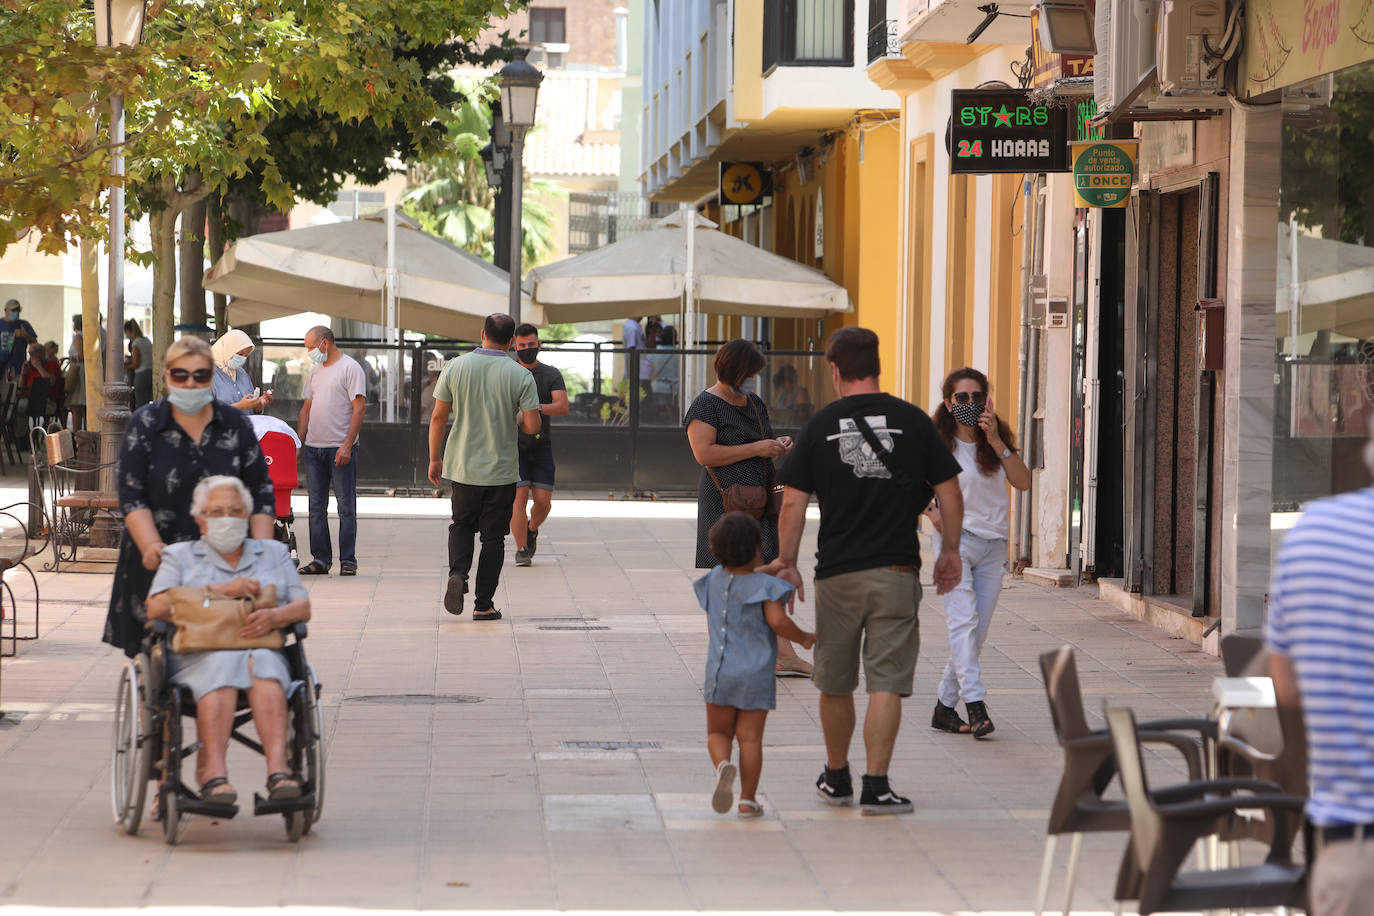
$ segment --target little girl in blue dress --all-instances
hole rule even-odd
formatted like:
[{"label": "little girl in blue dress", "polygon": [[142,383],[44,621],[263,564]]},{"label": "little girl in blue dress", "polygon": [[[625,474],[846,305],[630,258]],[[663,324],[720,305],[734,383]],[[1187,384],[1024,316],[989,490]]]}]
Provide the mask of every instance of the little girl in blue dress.
[{"label": "little girl in blue dress", "polygon": [[708,616],[709,646],[703,690],[707,709],[708,749],[716,771],[712,805],[717,813],[727,813],[732,805],[736,767],[730,762],[734,741],[739,742],[740,817],[759,817],[763,812],[755,797],[762,766],[762,741],[767,712],[775,707],[775,668],[778,634],[810,650],[816,636],[798,627],[783,606],[795,589],[781,579],[753,571],[762,564],[759,522],[741,512],[725,514],[709,531],[709,547],[721,564],[693,584],[700,603]]}]

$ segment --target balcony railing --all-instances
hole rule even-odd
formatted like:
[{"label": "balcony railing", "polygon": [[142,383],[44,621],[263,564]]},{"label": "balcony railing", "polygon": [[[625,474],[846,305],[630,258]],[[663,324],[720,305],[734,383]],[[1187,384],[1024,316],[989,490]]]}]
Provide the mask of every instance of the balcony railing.
[{"label": "balcony railing", "polygon": [[765,75],[777,66],[830,66],[847,67],[853,65],[854,27],[854,0],[764,0],[763,71]]},{"label": "balcony railing", "polygon": [[868,63],[871,64],[881,59],[901,56],[901,44],[899,38],[898,21],[894,19],[880,20],[873,21],[868,36]]}]

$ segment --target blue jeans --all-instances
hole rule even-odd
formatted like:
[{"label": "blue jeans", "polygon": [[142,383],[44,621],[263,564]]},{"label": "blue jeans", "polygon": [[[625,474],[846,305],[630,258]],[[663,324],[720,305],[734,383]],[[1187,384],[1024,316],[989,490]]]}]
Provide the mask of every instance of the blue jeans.
[{"label": "blue jeans", "polygon": [[339,467],[334,462],[339,448],[304,447],[303,452],[305,463],[309,504],[309,530],[312,558],[326,568],[332,567],[332,547],[328,523],[328,499],[331,482],[336,499],[339,519],[340,562],[342,566],[356,566],[356,486],[358,449],[355,443],[349,464]]},{"label": "blue jeans", "polygon": [[938,698],[943,705],[954,707],[959,701],[972,702],[985,700],[986,690],[981,678],[980,653],[987,636],[990,623],[1002,586],[1007,556],[1007,539],[982,539],[966,530],[961,532],[960,551],[962,562],[962,577],[957,587],[943,597],[949,633],[950,655],[938,688]]}]

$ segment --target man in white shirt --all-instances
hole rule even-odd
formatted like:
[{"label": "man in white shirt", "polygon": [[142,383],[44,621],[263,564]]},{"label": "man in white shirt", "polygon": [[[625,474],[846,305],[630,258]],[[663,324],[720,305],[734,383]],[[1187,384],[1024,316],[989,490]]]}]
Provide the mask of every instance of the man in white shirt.
[{"label": "man in white shirt", "polygon": [[340,575],[356,576],[356,473],[355,452],[366,403],[366,373],[356,361],[338,351],[331,328],[316,325],[304,337],[307,354],[314,367],[304,382],[302,406],[298,422],[298,434],[303,442],[309,501],[309,531],[312,562],[299,571],[304,575],[328,575],[333,559],[328,520],[328,493],[332,482],[339,518]]}]

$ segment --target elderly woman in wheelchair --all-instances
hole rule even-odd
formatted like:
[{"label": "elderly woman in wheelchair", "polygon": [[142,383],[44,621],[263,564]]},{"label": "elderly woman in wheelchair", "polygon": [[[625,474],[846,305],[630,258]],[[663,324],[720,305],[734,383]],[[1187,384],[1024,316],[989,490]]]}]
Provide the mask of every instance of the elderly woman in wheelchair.
[{"label": "elderly woman in wheelchair", "polygon": [[[252,501],[246,486],[235,477],[213,476],[200,481],[194,492],[191,510],[203,537],[166,546],[146,604],[149,620],[174,620],[172,589],[197,589],[207,602],[218,597],[259,599],[274,588],[277,598],[274,606],[258,606],[249,613],[236,634],[244,641],[256,641],[310,618],[310,602],[285,543],[247,538]],[[197,767],[201,801],[233,806],[238,796],[228,779],[226,753],[235,724],[239,693],[245,692],[266,761],[268,799],[278,802],[301,797],[303,777],[288,764],[288,701],[294,683],[286,656],[280,649],[250,648],[165,653],[169,682],[189,689],[194,698],[198,737],[202,746]]]}]

